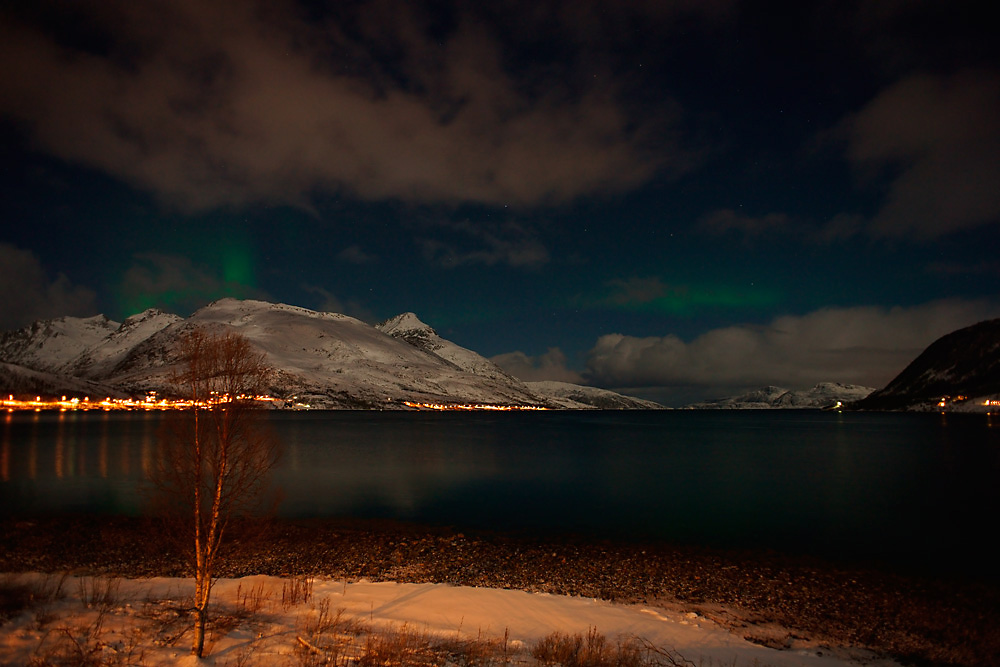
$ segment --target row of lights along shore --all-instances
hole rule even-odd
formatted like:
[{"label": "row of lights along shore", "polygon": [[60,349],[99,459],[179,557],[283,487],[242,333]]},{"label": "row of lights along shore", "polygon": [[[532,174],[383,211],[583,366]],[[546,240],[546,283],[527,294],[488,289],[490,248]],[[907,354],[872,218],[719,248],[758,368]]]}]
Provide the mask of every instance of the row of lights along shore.
[{"label": "row of lights along shore", "polygon": [[[162,410],[189,409],[195,407],[207,407],[231,401],[228,395],[214,397],[207,401],[195,401],[188,399],[170,399],[157,396],[157,392],[149,392],[143,399],[107,397],[103,399],[93,400],[89,397],[80,398],[63,396],[59,399],[50,399],[37,396],[33,399],[18,399],[11,394],[0,402],[0,408],[8,412],[21,411],[53,411],[102,410],[106,411],[119,410]],[[499,405],[483,404],[451,404],[403,401],[403,404],[410,408],[420,410],[455,411],[534,411],[548,409],[540,406]],[[236,400],[250,400],[295,409],[310,408],[307,404],[291,403],[269,396],[241,396]]]}]

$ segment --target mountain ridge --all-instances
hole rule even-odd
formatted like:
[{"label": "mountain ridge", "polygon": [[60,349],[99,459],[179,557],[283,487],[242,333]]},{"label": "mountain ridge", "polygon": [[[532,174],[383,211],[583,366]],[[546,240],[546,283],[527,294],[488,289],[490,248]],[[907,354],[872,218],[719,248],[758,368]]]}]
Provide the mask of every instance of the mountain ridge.
[{"label": "mountain ridge", "polygon": [[330,409],[404,409],[409,404],[472,404],[529,407],[565,408],[564,404],[538,392],[478,354],[445,339],[411,313],[403,313],[374,327],[349,316],[263,301],[218,299],[185,318],[151,309],[118,323],[101,316],[40,321],[20,330],[0,334],[0,381],[20,392],[125,395],[137,396],[153,390],[163,395],[183,394],[171,381],[181,365],[177,343],[195,326],[212,331],[234,331],[246,336],[276,370],[270,391],[286,405]]},{"label": "mountain ridge", "polygon": [[1000,402],[989,406],[988,402],[1000,400],[1000,318],[983,321],[942,336],[932,343],[885,386],[851,407],[863,410],[938,410],[944,408],[960,411],[979,411],[996,407]]},{"label": "mountain ridge", "polygon": [[[373,326],[346,315],[263,301],[227,299],[214,301],[185,318],[151,308],[117,323],[102,315],[39,320],[22,329],[0,333],[0,392],[20,394],[133,397],[153,391],[166,395],[183,393],[170,382],[180,367],[178,340],[194,327],[203,327],[211,331],[235,331],[247,337],[276,370],[270,392],[287,404],[329,409],[404,409],[409,404],[470,404],[571,409],[663,409],[661,405],[598,388],[554,382],[522,382],[477,353],[445,339],[409,311]],[[741,395],[686,405],[690,409],[728,409],[833,408],[869,410],[920,410],[991,411],[1000,405],[1000,318],[954,331],[933,342],[883,389],[822,382],[810,389],[792,391],[769,385]]]},{"label": "mountain ridge", "polygon": [[740,395],[690,404],[684,409],[826,409],[837,408],[862,399],[876,390],[870,387],[832,382],[822,382],[807,390],[790,390],[772,385],[759,388]]}]

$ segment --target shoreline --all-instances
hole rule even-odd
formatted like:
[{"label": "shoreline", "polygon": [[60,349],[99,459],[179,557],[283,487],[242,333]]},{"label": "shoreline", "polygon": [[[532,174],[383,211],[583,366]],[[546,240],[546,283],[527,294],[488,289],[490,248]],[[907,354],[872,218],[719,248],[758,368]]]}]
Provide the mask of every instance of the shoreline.
[{"label": "shoreline", "polygon": [[[254,575],[327,577],[335,579],[448,584],[564,595],[626,603],[641,603],[703,614],[736,633],[774,648],[789,647],[799,639],[872,650],[900,660],[926,664],[998,664],[1000,653],[1000,586],[996,581],[940,580],[867,568],[837,565],[810,558],[767,552],[737,551],[661,544],[612,542],[572,538],[552,539],[467,531],[387,521],[281,519],[268,522],[264,531],[233,529],[225,546],[226,554],[216,576],[230,578]],[[187,574],[184,555],[152,538],[158,528],[145,519],[85,515],[77,516],[2,518],[0,572],[67,572],[135,578],[159,576],[182,577]]]}]

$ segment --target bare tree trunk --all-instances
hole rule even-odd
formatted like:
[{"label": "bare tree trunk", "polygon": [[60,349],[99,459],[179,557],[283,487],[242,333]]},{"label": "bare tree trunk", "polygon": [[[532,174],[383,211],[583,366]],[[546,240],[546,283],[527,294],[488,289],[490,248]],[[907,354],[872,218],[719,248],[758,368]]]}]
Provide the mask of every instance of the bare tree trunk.
[{"label": "bare tree trunk", "polygon": [[151,477],[155,499],[167,515],[174,517],[174,526],[183,534],[182,543],[185,549],[193,548],[192,560],[195,582],[194,607],[195,617],[192,653],[199,658],[204,656],[211,594],[218,553],[230,519],[251,512],[261,504],[267,484],[267,476],[278,457],[278,444],[258,419],[259,405],[252,399],[264,388],[269,372],[263,354],[254,352],[247,339],[236,334],[212,335],[196,330],[183,341],[180,350],[187,369],[174,380],[187,386],[195,407],[186,416],[181,414],[162,440],[163,455]]},{"label": "bare tree trunk", "polygon": [[192,650],[193,654],[199,658],[203,658],[205,629],[207,621],[207,608],[208,596],[203,592],[204,586],[204,573],[206,569],[203,546],[202,515],[201,508],[202,476],[204,472],[204,467],[201,444],[199,408],[194,406],[194,442],[195,476],[193,505],[195,510],[194,518],[195,584],[194,608],[196,612],[195,633]]},{"label": "bare tree trunk", "polygon": [[208,605],[210,597],[211,580],[210,576],[207,580],[200,573],[196,578],[195,607],[196,619],[195,617],[194,637],[192,653],[202,659],[204,652],[205,637],[208,617]]}]

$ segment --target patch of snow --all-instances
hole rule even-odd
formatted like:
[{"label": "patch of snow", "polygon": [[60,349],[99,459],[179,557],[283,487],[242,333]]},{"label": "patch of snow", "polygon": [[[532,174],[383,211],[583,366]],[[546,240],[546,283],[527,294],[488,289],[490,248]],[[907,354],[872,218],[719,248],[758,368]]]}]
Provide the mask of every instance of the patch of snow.
[{"label": "patch of snow", "polygon": [[861,400],[873,392],[874,388],[857,385],[828,382],[820,383],[809,389],[791,391],[777,386],[768,386],[736,396],[697,403],[685,406],[690,409],[826,409],[836,407],[838,403],[846,404]]},{"label": "patch of snow", "polygon": [[[613,641],[619,637],[639,637],[697,664],[845,667],[861,660],[870,665],[896,665],[871,654],[807,643],[780,651],[754,644],[704,616],[678,609],[618,604],[585,598],[440,584],[403,584],[388,582],[313,580],[310,600],[282,603],[287,580],[265,576],[219,580],[213,587],[210,616],[230,618],[211,632],[207,656],[199,661],[190,656],[191,618],[187,613],[193,593],[193,580],[160,578],[127,580],[68,577],[60,583],[63,595],[26,609],[0,626],[0,664],[27,664],[64,644],[68,649],[87,648],[131,664],[151,665],[203,664],[296,665],[302,641],[320,643],[306,628],[315,622],[322,607],[357,627],[388,630],[406,629],[427,636],[464,640],[501,640],[506,636],[508,649],[531,664],[530,649],[534,642],[554,632],[585,634],[593,628]],[[4,575],[4,582],[54,588],[59,580],[53,574]],[[85,593],[112,592],[102,601],[84,602]],[[341,629],[338,637],[350,636]]]},{"label": "patch of snow", "polygon": [[648,400],[627,396],[609,390],[557,381],[536,381],[524,383],[534,392],[566,409],[666,409],[662,405]]},{"label": "patch of snow", "polygon": [[64,366],[64,371],[76,375],[87,377],[97,377],[105,374],[124,359],[133,348],[168,326],[183,320],[179,316],[163,312],[157,309],[148,309],[140,313],[129,317],[113,332],[97,343],[91,346]]},{"label": "patch of snow", "polygon": [[88,348],[98,343],[118,328],[119,324],[110,320],[102,314],[87,318],[65,317],[48,320],[40,320],[23,329],[4,333],[0,339],[0,359],[9,363],[15,363],[37,370],[56,370],[69,362]]},{"label": "patch of snow", "polygon": [[406,312],[376,325],[377,329],[395,338],[399,339],[455,365],[456,367],[480,376],[498,379],[511,384],[521,384],[518,380],[504,371],[497,365],[473,351],[458,345],[439,336],[435,330],[421,321],[413,312]]}]

